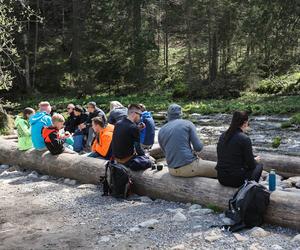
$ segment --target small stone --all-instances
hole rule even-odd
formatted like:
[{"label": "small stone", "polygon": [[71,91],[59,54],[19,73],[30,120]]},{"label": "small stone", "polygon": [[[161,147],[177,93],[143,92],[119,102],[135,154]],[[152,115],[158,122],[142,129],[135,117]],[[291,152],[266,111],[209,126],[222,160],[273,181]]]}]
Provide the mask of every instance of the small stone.
[{"label": "small stone", "polygon": [[226,217],[227,216],[223,213],[221,213],[220,215],[219,213],[219,218],[222,219]]},{"label": "small stone", "polygon": [[296,188],[300,188],[300,181],[299,181],[295,184]]},{"label": "small stone", "polygon": [[42,175],[40,179],[43,180],[48,180],[50,177],[47,175],[43,175],[43,177]]},{"label": "small stone", "polygon": [[185,244],[182,244],[174,246],[170,249],[173,250],[182,250],[186,249],[184,245]]},{"label": "small stone", "polygon": [[68,184],[70,180],[70,179],[67,178],[62,181],[66,184]]},{"label": "small stone", "polygon": [[65,178],[63,182],[68,185],[76,185],[76,180],[72,180],[67,178],[66,179]]},{"label": "small stone", "polygon": [[293,176],[295,177],[291,177],[286,180],[289,181],[294,185],[298,182],[300,181],[300,176]]},{"label": "small stone", "polygon": [[269,232],[268,232],[263,229],[259,227],[256,227],[252,228],[252,229],[248,231],[251,236],[254,237],[260,238],[261,237],[265,237],[269,235]]},{"label": "small stone", "polygon": [[77,189],[93,189],[91,190],[97,189],[97,186],[93,184],[82,184],[78,186],[77,185]]},{"label": "small stone", "polygon": [[76,185],[76,180],[70,180],[69,183],[71,185]]},{"label": "small stone", "polygon": [[269,173],[267,171],[263,170],[261,176],[262,179],[265,180],[266,180],[267,177]]},{"label": "small stone", "polygon": [[236,240],[241,242],[249,240],[248,239],[248,237],[243,236],[237,233],[233,233],[234,236]]},{"label": "small stone", "polygon": [[292,188],[293,187],[293,183],[291,181],[285,180],[281,182],[280,186],[285,189],[286,188]]},{"label": "small stone", "polygon": [[130,228],[129,231],[132,232],[139,232],[140,230],[140,228],[138,227],[132,227],[134,228]]},{"label": "small stone", "polygon": [[251,245],[250,244],[249,250],[258,250],[259,248],[258,249],[258,245],[259,244],[255,243]]},{"label": "small stone", "polygon": [[9,177],[7,176],[11,177],[15,177],[22,176],[23,174],[22,172],[16,171],[14,171],[10,172],[6,170],[0,174],[1,177]]},{"label": "small stone", "polygon": [[187,217],[183,214],[181,212],[177,212],[172,219],[174,221],[178,222],[182,222],[187,221]]},{"label": "small stone", "polygon": [[299,234],[295,236],[292,240],[292,242],[300,242],[300,234]]},{"label": "small stone", "polygon": [[181,208],[177,208],[175,209],[166,209],[166,211],[173,213],[182,212],[185,210]]},{"label": "small stone", "polygon": [[37,172],[36,171],[32,171],[28,176],[28,178],[30,178],[35,179],[39,177]]},{"label": "small stone", "polygon": [[147,203],[152,202],[152,199],[146,196],[141,196],[140,199],[141,202]]},{"label": "small stone", "polygon": [[99,241],[104,242],[109,242],[110,241],[110,237],[108,236],[102,236]]},{"label": "small stone", "polygon": [[283,249],[280,245],[274,244],[276,245],[272,245],[271,249],[274,250],[282,250]]},{"label": "small stone", "polygon": [[157,219],[151,219],[146,221],[145,221],[139,224],[138,226],[144,228],[150,228],[152,227],[159,222]]},{"label": "small stone", "polygon": [[201,209],[200,213],[204,215],[213,213],[213,210],[211,209]]},{"label": "small stone", "polygon": [[202,209],[202,206],[198,204],[194,204],[190,206],[189,209],[190,210],[195,210]]},{"label": "small stone", "polygon": [[1,166],[0,164],[0,170],[5,170],[9,168],[9,165],[2,164]]},{"label": "small stone", "polygon": [[233,225],[234,223],[235,222],[231,219],[226,217],[222,219],[222,222],[226,225]]},{"label": "small stone", "polygon": [[205,234],[204,239],[209,242],[211,242],[221,239],[223,237],[222,233],[220,229],[216,229],[218,230],[213,230]]}]

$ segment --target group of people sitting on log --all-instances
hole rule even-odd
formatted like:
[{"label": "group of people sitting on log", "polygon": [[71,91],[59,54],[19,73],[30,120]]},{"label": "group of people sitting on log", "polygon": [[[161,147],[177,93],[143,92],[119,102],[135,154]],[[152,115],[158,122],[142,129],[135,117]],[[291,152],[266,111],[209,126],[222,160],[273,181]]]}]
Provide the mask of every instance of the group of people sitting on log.
[{"label": "group of people sitting on log", "polygon": [[[148,150],[154,145],[155,130],[155,124],[150,112],[146,111],[145,105],[139,104],[131,104],[127,108],[117,101],[112,101],[110,105],[110,112],[107,119],[104,112],[96,106],[96,102],[88,102],[87,111],[79,105],[68,104],[67,108],[68,116],[65,122],[63,115],[55,113],[51,115],[51,105],[47,102],[41,102],[37,114],[32,108],[26,108],[23,113],[23,118],[17,116],[16,123],[19,138],[18,143],[20,150],[27,150],[33,146],[36,150],[49,150],[52,154],[86,152],[84,156],[108,160],[113,159],[119,163],[124,165],[132,170],[142,170],[156,166],[153,160],[148,154]],[[167,122],[160,130],[158,136],[158,142],[165,156],[169,172],[172,176],[183,177],[192,177],[197,176],[217,178],[222,185],[236,187],[241,186],[245,180],[252,180],[259,181],[262,171],[262,164],[259,163],[261,159],[253,155],[251,139],[246,134],[249,127],[249,121],[247,113],[238,111],[234,112],[230,126],[220,137],[217,146],[217,166],[211,162],[201,159],[201,152],[203,145],[197,134],[196,126],[191,122],[182,118],[182,107],[176,104],[171,104],[168,109],[167,116]]]},{"label": "group of people sitting on log", "polygon": [[154,166],[154,161],[145,153],[151,148],[154,143],[155,131],[155,123],[151,115],[142,104],[130,104],[127,109],[120,103],[116,101],[110,103],[110,112],[108,118],[102,110],[97,107],[95,102],[89,102],[87,105],[87,111],[79,105],[68,104],[67,108],[68,116],[66,120],[61,114],[53,113],[49,102],[41,102],[37,113],[31,108],[26,108],[23,113],[23,117],[17,117],[16,121],[16,125],[18,133],[18,144],[20,150],[27,150],[31,148],[41,151],[49,150],[51,154],[56,155],[63,153],[75,154],[78,153],[85,155],[84,156],[108,160],[113,157],[118,163],[123,164],[133,170],[142,170]]}]

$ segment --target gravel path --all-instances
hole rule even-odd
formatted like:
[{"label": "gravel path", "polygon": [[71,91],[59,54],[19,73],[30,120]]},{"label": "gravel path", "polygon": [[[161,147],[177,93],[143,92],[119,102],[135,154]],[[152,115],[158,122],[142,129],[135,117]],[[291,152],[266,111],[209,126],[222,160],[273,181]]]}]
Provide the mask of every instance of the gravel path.
[{"label": "gravel path", "polygon": [[0,249],[136,249],[275,249],[300,249],[300,238],[295,231],[284,228],[265,225],[261,228],[256,228],[252,230],[246,230],[234,235],[211,226],[224,224],[226,220],[223,215],[197,205],[186,204],[157,200],[153,201],[147,197],[134,196],[129,200],[122,201],[109,197],[101,197],[101,191],[97,186],[87,184],[81,185],[72,180],[68,180],[39,175],[35,173],[17,171],[9,172],[2,168],[0,176]]}]

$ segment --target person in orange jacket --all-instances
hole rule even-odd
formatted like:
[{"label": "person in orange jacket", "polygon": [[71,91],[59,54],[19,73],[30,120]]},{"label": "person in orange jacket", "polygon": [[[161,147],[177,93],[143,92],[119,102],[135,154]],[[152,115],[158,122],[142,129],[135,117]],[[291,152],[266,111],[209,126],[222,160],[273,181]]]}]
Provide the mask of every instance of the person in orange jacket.
[{"label": "person in orange jacket", "polygon": [[88,157],[99,158],[105,159],[108,160],[110,159],[112,154],[111,151],[111,143],[114,129],[114,125],[108,123],[100,117],[96,117],[92,119],[92,127],[95,133],[96,133],[96,137],[92,145],[92,152],[87,155]]}]

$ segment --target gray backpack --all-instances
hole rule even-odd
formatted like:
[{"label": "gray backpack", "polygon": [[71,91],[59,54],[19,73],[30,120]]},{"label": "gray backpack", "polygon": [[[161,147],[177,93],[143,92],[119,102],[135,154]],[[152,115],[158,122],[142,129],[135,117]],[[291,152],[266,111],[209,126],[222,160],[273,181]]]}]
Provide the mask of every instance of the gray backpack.
[{"label": "gray backpack", "polygon": [[254,181],[246,181],[244,185],[240,187],[236,193],[234,194],[233,198],[229,200],[229,209],[225,213],[226,216],[234,221],[234,224],[226,227],[230,230],[228,231],[234,232],[240,230],[244,228],[249,228],[263,224],[263,218],[269,204],[270,192],[263,186]]}]

